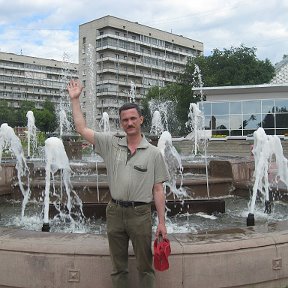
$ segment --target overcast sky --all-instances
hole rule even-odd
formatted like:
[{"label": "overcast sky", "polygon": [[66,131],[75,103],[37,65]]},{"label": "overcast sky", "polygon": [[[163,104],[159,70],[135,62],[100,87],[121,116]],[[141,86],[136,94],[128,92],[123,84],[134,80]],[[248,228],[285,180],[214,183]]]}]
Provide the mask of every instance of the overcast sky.
[{"label": "overcast sky", "polygon": [[0,51],[20,54],[38,57],[51,58],[61,61],[68,56],[69,61],[78,63],[78,37],[79,25],[107,15],[111,15],[170,32],[203,42],[204,46],[204,55],[210,55],[211,51],[217,48],[221,50],[233,47],[238,47],[242,44],[247,47],[256,47],[258,59],[263,60],[267,58],[274,64],[282,60],[284,54],[288,54],[288,0],[162,0],[149,0],[143,1],[133,0],[26,0],[0,0]]}]

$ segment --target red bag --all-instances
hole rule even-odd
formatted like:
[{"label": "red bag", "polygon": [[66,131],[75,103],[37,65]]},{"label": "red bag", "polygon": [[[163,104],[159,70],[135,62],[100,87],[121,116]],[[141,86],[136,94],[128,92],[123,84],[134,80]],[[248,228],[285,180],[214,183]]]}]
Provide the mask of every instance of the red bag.
[{"label": "red bag", "polygon": [[154,241],[154,266],[156,270],[160,271],[164,271],[170,268],[169,267],[168,257],[171,253],[170,241],[167,238],[160,240],[157,237]]}]

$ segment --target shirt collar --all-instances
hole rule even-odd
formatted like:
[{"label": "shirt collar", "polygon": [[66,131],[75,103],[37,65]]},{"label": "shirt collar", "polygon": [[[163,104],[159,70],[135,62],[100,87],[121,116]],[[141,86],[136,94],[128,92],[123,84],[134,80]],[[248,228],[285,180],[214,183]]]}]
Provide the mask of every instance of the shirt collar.
[{"label": "shirt collar", "polygon": [[[145,149],[148,148],[149,144],[149,143],[146,138],[144,134],[140,134],[142,135],[142,139],[137,148]],[[121,138],[118,143],[121,146],[128,147],[127,142],[127,136],[126,136],[122,138]]]}]

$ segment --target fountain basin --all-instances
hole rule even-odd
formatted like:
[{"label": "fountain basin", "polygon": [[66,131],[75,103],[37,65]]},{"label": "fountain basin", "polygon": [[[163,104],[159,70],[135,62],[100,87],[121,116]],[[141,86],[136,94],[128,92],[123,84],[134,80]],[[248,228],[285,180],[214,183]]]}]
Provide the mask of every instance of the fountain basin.
[{"label": "fountain basin", "polygon": [[[171,242],[172,253],[169,258],[170,268],[164,272],[156,272],[156,287],[190,288],[223,287],[259,287],[263,288],[284,287],[288,282],[288,245],[287,222],[281,222],[278,227],[273,227],[273,231],[267,231],[267,227],[247,228],[213,232],[198,235],[186,234],[173,234],[168,236]],[[46,233],[0,227],[0,257],[1,261],[0,278],[0,287],[26,287],[37,288],[41,287],[52,288],[78,287],[93,288],[112,287],[110,279],[111,265],[107,239],[105,235],[82,234]],[[131,287],[138,287],[135,258],[131,247],[129,247],[129,263]]]},{"label": "fountain basin", "polygon": [[[260,287],[266,288],[285,287],[288,281],[288,256],[288,224],[286,220],[277,223],[267,225],[263,224],[247,228],[232,228],[224,230],[210,231],[196,233],[169,234],[172,248],[172,253],[169,259],[170,267],[169,271],[156,273],[157,287],[187,287],[191,288],[198,287]],[[0,257],[1,261],[0,278],[0,287],[36,287],[58,288],[73,287],[108,287],[112,287],[110,278],[111,266],[108,243],[106,235],[67,233],[52,232],[48,233],[10,228],[0,227]],[[211,165],[209,181],[213,178],[212,174],[218,173],[218,178],[226,178],[230,181],[229,188],[238,180],[244,181],[251,174],[242,172],[241,164],[232,161],[231,163],[215,163]],[[135,258],[131,246],[129,252],[129,262],[131,287],[138,287]],[[222,169],[220,164],[224,164],[226,168]],[[41,174],[41,168],[36,172]],[[37,183],[34,178],[32,183]],[[250,193],[246,191],[246,196]]]}]

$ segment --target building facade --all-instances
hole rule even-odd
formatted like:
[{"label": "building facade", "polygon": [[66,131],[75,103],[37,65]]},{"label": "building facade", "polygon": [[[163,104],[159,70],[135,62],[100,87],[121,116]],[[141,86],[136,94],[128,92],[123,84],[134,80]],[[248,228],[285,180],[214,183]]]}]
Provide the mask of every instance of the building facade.
[{"label": "building facade", "polygon": [[7,100],[10,107],[18,108],[21,106],[21,102],[25,100],[32,101],[35,103],[35,108],[42,109],[44,101],[48,100],[55,104],[59,104],[63,98],[67,95],[66,91],[67,79],[74,77],[78,77],[78,64],[72,63],[65,61],[58,61],[51,59],[39,58],[9,53],[0,52],[0,99]]},{"label": "building facade", "polygon": [[[288,84],[265,84],[263,85],[229,86],[215,87],[203,87],[202,92],[205,96],[206,100],[199,104],[203,112],[205,119],[205,130],[211,130],[211,135],[225,135],[231,137],[244,137],[251,136],[256,129],[262,127],[267,135],[280,135],[278,136],[288,135]],[[193,90],[199,92],[199,87]]]},{"label": "building facade", "polygon": [[203,54],[203,43],[178,35],[156,29],[133,22],[110,16],[106,16],[99,19],[80,25],[79,30],[79,77],[82,81],[84,85],[84,94],[81,99],[88,126],[98,129],[98,123],[102,116],[103,112],[108,112],[111,121],[117,126],[118,114],[118,108],[123,104],[130,101],[139,102],[142,98],[152,86],[157,86],[162,87],[167,84],[175,82],[177,74],[185,68],[188,58]]}]

